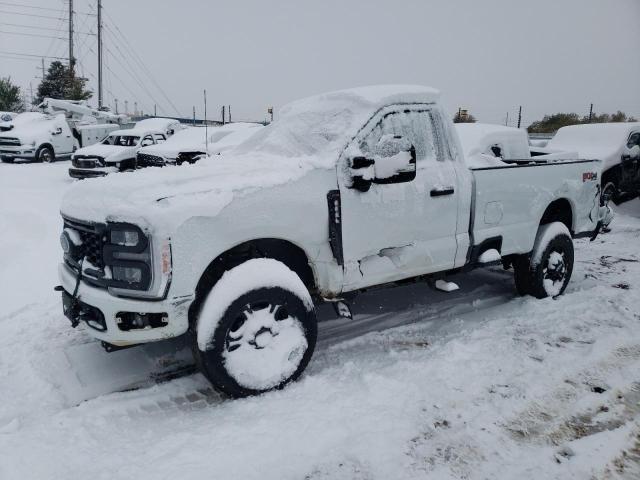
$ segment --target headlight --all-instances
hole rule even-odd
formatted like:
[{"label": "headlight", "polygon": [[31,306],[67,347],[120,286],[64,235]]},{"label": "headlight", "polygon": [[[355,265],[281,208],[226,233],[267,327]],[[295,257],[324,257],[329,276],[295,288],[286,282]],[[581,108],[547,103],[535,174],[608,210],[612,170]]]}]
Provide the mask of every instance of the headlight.
[{"label": "headlight", "polygon": [[140,238],[138,231],[134,230],[111,230],[110,235],[110,242],[117,245],[124,246],[136,246],[139,244]]},{"label": "headlight", "polygon": [[141,268],[129,267],[117,266],[113,266],[112,271],[113,279],[117,281],[124,282],[131,284],[141,284],[143,276],[143,272]]}]

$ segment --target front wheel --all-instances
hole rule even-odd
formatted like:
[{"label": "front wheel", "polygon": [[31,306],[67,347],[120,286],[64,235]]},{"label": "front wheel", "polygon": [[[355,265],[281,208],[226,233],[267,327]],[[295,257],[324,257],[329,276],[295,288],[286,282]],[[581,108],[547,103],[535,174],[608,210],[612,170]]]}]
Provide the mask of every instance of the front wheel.
[{"label": "front wheel", "polygon": [[538,298],[556,297],[564,293],[572,274],[574,259],[574,251],[572,238],[569,229],[561,222],[553,222],[539,228],[531,255],[521,257],[519,261],[514,263],[516,285],[519,293],[532,295]]},{"label": "front wheel", "polygon": [[40,147],[36,153],[36,159],[38,162],[51,163],[55,161],[55,155],[52,149],[48,146]]},{"label": "front wheel", "polygon": [[195,359],[202,372],[216,389],[232,397],[243,397],[281,388],[298,378],[306,367],[314,351],[317,335],[317,324],[314,307],[308,291],[298,276],[279,261],[268,259],[252,259],[226,272],[210,292],[197,319],[196,343],[193,347]]}]

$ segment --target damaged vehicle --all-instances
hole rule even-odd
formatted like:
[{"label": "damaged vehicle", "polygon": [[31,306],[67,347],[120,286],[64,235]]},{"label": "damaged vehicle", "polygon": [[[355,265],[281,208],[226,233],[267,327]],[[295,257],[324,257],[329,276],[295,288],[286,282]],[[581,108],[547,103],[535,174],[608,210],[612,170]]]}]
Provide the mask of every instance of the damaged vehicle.
[{"label": "damaged vehicle", "polygon": [[294,102],[281,110],[280,117],[219,159],[175,169],[150,169],[74,185],[63,201],[62,261],[59,267],[63,310],[74,327],[80,324],[109,351],[187,334],[198,368],[218,390],[236,398],[280,388],[299,377],[312,357],[317,338],[316,303],[333,302],[339,314],[350,317],[349,299],[362,290],[409,280],[431,280],[444,291],[457,287],[444,279],[447,274],[497,264],[513,269],[517,292],[540,298],[562,295],[570,280],[574,264],[573,238],[594,237],[611,211],[600,203],[601,161],[576,159],[544,163],[470,167],[436,89],[418,86],[375,86],[329,93]]}]

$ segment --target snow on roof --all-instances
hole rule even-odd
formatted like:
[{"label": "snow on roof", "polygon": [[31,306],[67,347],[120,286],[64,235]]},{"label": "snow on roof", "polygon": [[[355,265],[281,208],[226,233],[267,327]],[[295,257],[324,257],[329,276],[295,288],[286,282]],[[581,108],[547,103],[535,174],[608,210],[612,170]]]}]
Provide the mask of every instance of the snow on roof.
[{"label": "snow on roof", "polygon": [[173,126],[181,124],[178,120],[169,118],[150,118],[137,121],[134,128],[143,128],[147,129],[160,130],[164,131]]},{"label": "snow on roof", "polygon": [[146,135],[155,133],[160,134],[166,134],[165,130],[153,128],[141,128],[136,127],[129,129],[125,129],[115,130],[109,133],[110,136],[136,136],[138,137]]},{"label": "snow on roof", "polygon": [[640,122],[630,122],[626,123],[603,123],[569,126],[560,128],[556,134],[547,144],[547,148],[559,150],[573,150],[578,152],[581,158],[603,160],[606,168],[620,161],[621,150],[625,147],[628,137],[633,131],[640,131]]},{"label": "snow on roof", "polygon": [[278,119],[242,145],[240,152],[259,151],[284,156],[312,156],[322,153],[335,155],[341,151],[361,126],[378,110],[386,105],[408,103],[433,103],[439,99],[439,92],[433,88],[411,85],[382,85],[343,90],[321,94],[293,102],[282,108]]}]

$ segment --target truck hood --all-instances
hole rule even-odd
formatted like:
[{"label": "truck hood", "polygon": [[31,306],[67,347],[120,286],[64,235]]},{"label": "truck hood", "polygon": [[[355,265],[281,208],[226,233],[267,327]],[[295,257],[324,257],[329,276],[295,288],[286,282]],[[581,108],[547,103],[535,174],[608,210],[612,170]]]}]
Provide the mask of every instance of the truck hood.
[{"label": "truck hood", "polygon": [[153,233],[170,236],[180,224],[193,217],[214,217],[238,196],[248,195],[259,190],[296,181],[315,168],[334,168],[334,161],[322,161],[315,157],[293,158],[256,154],[252,156],[233,156],[217,157],[216,162],[204,162],[176,167],[138,170],[133,172],[117,173],[101,178],[90,179],[74,184],[64,197],[61,209],[63,215],[80,220],[96,222],[114,221],[135,223]]},{"label": "truck hood", "polygon": [[79,149],[75,152],[75,156],[80,156],[84,155],[91,156],[95,156],[103,158],[107,161],[116,161],[120,159],[129,158],[134,155],[138,147],[127,147],[112,145],[95,144],[90,146]]},{"label": "truck hood", "polygon": [[0,132],[0,137],[9,138],[18,138],[23,145],[26,145],[34,141],[39,141],[39,139],[49,137],[54,126],[54,121],[39,121],[23,125],[16,125],[9,130]]}]

